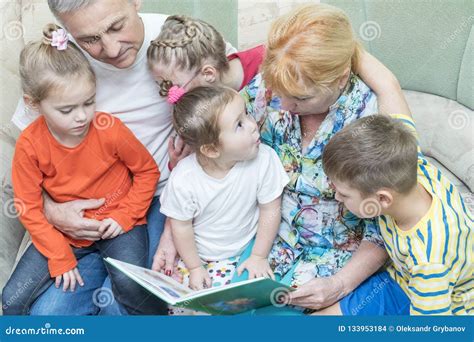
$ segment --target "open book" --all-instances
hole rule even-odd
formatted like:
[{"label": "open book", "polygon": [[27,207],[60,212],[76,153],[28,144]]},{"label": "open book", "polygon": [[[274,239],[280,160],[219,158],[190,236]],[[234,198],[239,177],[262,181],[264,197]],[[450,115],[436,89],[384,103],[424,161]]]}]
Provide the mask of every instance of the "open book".
[{"label": "open book", "polygon": [[104,258],[105,261],[119,270],[153,294],[169,304],[174,306],[183,307],[203,312],[214,315],[228,315],[235,314],[270,305],[282,306],[288,303],[288,296],[289,292],[294,290],[293,288],[268,278],[258,278],[239,282],[223,286],[215,287],[198,291],[194,291],[173,279],[161,273],[110,258]]}]

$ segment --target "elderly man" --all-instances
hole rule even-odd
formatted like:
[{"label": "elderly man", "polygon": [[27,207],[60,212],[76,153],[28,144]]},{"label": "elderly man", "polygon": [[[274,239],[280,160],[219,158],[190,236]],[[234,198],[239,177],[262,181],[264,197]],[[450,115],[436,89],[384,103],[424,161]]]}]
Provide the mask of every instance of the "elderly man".
[{"label": "elderly man", "polygon": [[[147,215],[149,242],[149,256],[148,265],[150,266],[163,229],[165,218],[159,211],[159,196],[169,176],[168,162],[173,166],[188,152],[181,142],[174,142],[170,107],[165,98],[161,97],[147,65],[146,52],[151,40],[158,35],[167,16],[160,14],[139,14],[140,0],[80,0],[76,1],[60,0],[48,0],[49,8],[70,34],[79,47],[85,52],[96,74],[97,80],[97,110],[112,113],[123,121],[146,147],[153,156],[161,172],[159,184]],[[127,314],[126,310],[115,303],[111,297],[110,282],[106,277],[105,266],[99,254],[93,253],[79,260],[79,267],[86,283],[73,292],[65,292],[52,286],[35,302],[31,309],[31,315],[84,315],[97,314],[101,307],[104,314]],[[98,208],[104,204],[104,199],[92,199],[59,204],[54,202],[45,194],[44,208],[46,216],[51,223],[65,234],[77,239],[99,240],[100,236],[98,229],[101,222],[83,217],[84,210]],[[21,100],[11,121],[22,131],[39,115],[26,109]],[[144,303],[140,314],[166,314],[166,307],[161,303],[150,297],[139,299]],[[156,257],[164,262],[165,254]],[[232,47],[228,45],[228,52],[234,52]],[[169,254],[174,258],[175,252],[171,250]],[[167,250],[162,248],[160,254]],[[168,264],[174,260],[167,260]]]}]

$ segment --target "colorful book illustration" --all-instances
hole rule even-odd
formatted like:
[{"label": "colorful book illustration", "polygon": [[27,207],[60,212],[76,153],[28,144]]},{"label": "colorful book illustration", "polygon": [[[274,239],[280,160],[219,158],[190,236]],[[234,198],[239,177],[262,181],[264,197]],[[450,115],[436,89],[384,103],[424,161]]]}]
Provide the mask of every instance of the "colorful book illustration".
[{"label": "colorful book illustration", "polygon": [[293,288],[268,278],[263,277],[197,291],[191,289],[164,274],[110,258],[104,258],[105,261],[119,270],[150,292],[167,303],[174,306],[192,309],[214,315],[229,315],[236,314],[271,305],[279,306],[283,306],[288,303],[288,298],[289,292],[294,290]]}]

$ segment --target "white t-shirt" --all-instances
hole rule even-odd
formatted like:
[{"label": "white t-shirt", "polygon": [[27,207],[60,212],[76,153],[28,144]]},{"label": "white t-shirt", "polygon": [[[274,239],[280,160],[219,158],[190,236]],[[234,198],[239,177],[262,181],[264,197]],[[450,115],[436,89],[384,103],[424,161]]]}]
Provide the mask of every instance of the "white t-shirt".
[{"label": "white t-shirt", "polygon": [[266,204],[280,196],[289,179],[276,153],[269,147],[262,144],[256,157],[252,160],[237,163],[223,179],[217,179],[207,175],[198,162],[194,153],[181,161],[173,171],[160,199],[161,203],[161,212],[167,216],[181,221],[193,220],[194,235],[199,255],[203,260],[220,260],[239,255],[256,234],[259,212],[258,204]]},{"label": "white t-shirt", "polygon": [[[165,21],[168,16],[162,14],[149,13],[140,15],[144,25],[144,42],[137,55],[136,60],[133,65],[125,69],[120,69],[92,58],[88,53],[84,52],[96,75],[97,83],[96,110],[111,113],[122,121],[135,135],[148,150],[155,159],[161,173],[159,184],[155,195],[159,195],[164,187],[169,176],[169,170],[167,166],[169,159],[167,151],[168,140],[173,132],[171,107],[167,102],[166,98],[159,95],[158,88],[147,65],[147,50],[151,41],[158,36]],[[12,121],[20,130],[24,129],[37,118],[39,114],[25,108],[24,101],[20,100],[14,115]],[[230,46],[227,53],[232,53],[236,50]]]}]

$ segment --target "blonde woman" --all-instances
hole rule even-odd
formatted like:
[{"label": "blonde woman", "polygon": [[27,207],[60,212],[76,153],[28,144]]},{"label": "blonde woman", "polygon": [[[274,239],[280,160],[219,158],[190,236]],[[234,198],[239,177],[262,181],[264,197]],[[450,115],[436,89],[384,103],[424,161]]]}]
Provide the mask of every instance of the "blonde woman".
[{"label": "blonde woman", "polygon": [[[266,56],[262,66],[262,74],[257,76],[244,91],[249,111],[253,112],[259,122],[262,142],[272,147],[278,154],[290,179],[282,198],[282,214],[279,235],[270,254],[270,260],[275,272],[286,282],[298,288],[291,295],[291,304],[313,311],[328,307],[344,298],[382,266],[387,257],[376,221],[359,219],[338,204],[335,198],[335,193],[322,168],[322,154],[328,141],[347,124],[358,119],[397,105],[406,115],[410,112],[404,100],[398,83],[391,73],[374,58],[366,53],[355,39],[349,20],[343,11],[331,6],[319,4],[303,6],[275,21],[270,31]],[[350,310],[358,301],[345,302],[345,314],[364,313]],[[391,292],[379,291],[378,301],[391,300]],[[377,96],[357,75],[358,71],[362,73],[367,82],[377,88]],[[402,308],[397,307],[391,312],[379,312],[371,314],[397,314],[403,312]],[[339,306],[332,306],[325,314],[340,313]]]}]

